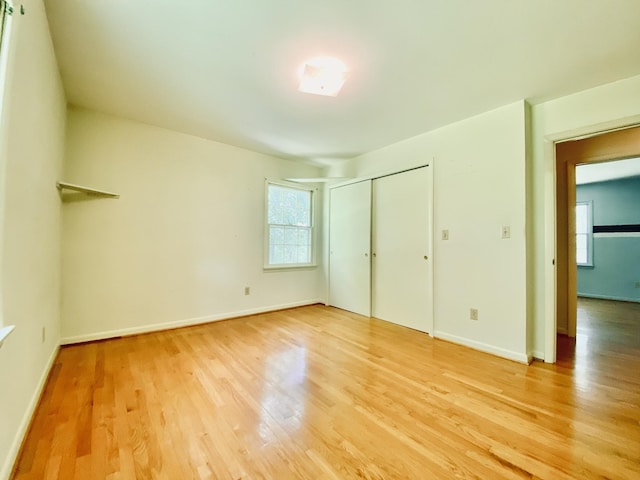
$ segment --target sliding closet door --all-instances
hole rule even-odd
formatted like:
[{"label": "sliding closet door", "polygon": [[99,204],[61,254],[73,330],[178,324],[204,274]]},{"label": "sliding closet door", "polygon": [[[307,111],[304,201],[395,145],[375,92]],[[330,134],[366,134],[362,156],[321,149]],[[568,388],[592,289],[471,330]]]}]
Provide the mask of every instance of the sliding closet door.
[{"label": "sliding closet door", "polygon": [[433,326],[433,298],[431,246],[431,212],[432,186],[430,166],[380,178],[373,181],[372,233],[372,313],[375,317],[428,333]]},{"label": "sliding closet door", "polygon": [[370,249],[371,227],[371,181],[364,181],[332,189],[330,197],[330,225],[329,240],[330,244],[329,275],[329,304],[336,307],[370,317],[371,296]]}]

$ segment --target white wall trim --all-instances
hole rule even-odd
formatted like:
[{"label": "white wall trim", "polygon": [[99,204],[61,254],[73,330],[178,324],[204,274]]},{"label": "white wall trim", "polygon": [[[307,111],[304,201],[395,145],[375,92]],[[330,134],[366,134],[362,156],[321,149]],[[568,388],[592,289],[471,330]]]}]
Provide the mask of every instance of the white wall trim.
[{"label": "white wall trim", "polygon": [[440,331],[434,331],[434,337],[477,350],[521,363],[526,364],[530,362],[529,356],[524,353],[520,353],[504,349],[491,345],[461,337]]},{"label": "white wall trim", "polygon": [[40,399],[59,350],[59,346],[56,346],[52,352],[42,373],[35,390],[28,405],[6,458],[5,463],[0,471],[0,480],[8,480],[11,474],[24,439],[28,431],[37,406],[38,406]]},{"label": "white wall trim", "polygon": [[538,350],[531,352],[529,355],[530,358],[544,361],[544,352],[542,351],[536,351]]},{"label": "white wall trim", "polygon": [[640,303],[640,298],[634,298],[620,297],[603,295],[595,294],[591,294],[578,292],[578,297],[590,298],[599,299],[629,302]]},{"label": "white wall trim", "polygon": [[61,338],[61,345],[73,344],[139,334],[147,333],[203,324],[240,317],[257,314],[316,304],[325,304],[325,299],[313,299],[303,301],[244,310],[211,315],[168,322],[133,327],[115,330],[110,330],[82,335]]}]

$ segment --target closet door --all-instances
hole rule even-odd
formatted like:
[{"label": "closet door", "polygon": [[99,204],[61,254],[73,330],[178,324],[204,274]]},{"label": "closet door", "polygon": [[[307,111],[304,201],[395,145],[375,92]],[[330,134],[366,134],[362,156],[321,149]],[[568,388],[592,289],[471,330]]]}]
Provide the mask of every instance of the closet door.
[{"label": "closet door", "polygon": [[433,320],[433,298],[431,246],[431,217],[432,183],[430,166],[376,179],[373,183],[372,230],[372,313],[374,317],[425,332],[432,330]]},{"label": "closet door", "polygon": [[330,194],[329,269],[329,305],[367,316],[371,314],[371,274],[370,249],[371,227],[371,181],[369,180],[332,189]]}]

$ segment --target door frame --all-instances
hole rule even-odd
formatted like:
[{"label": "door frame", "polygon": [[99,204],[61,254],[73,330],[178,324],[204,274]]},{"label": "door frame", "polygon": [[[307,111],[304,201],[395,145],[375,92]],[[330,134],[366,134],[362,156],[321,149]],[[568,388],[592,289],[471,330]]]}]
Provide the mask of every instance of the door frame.
[{"label": "door frame", "polygon": [[[555,363],[556,359],[556,341],[558,318],[567,318],[567,334],[575,338],[577,327],[577,274],[575,254],[575,208],[576,196],[575,167],[579,164],[598,163],[636,157],[640,154],[640,122],[634,122],[630,124],[599,129],[593,128],[591,132],[581,132],[554,139],[547,137],[546,158],[551,160],[553,175],[553,199],[551,203],[547,202],[546,217],[546,227],[553,232],[553,247],[551,259],[553,277],[551,282],[549,276],[549,267],[545,271],[547,286],[553,285],[553,290],[546,288],[546,295],[545,362]],[[549,234],[546,238],[548,260]],[[549,189],[547,184],[547,201]]]}]

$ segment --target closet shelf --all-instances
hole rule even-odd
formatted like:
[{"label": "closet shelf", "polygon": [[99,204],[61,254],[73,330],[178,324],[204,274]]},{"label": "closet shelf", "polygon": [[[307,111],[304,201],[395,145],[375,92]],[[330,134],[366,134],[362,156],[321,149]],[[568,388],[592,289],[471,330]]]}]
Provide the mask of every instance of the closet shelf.
[{"label": "closet shelf", "polygon": [[94,196],[108,198],[118,198],[121,196],[119,194],[96,189],[65,182],[57,182],[56,185],[59,191],[70,190],[83,193]]}]

